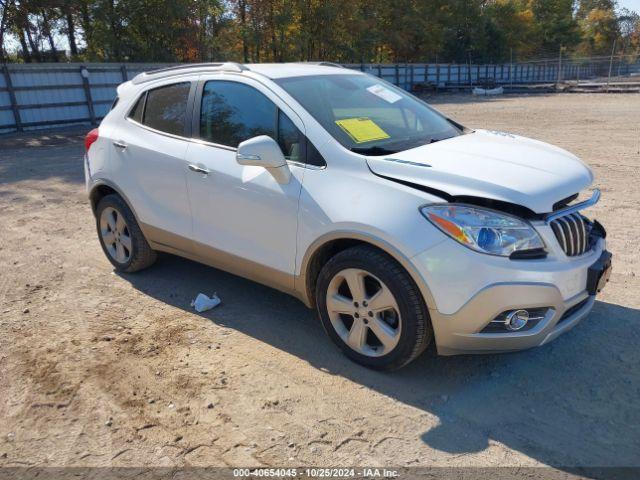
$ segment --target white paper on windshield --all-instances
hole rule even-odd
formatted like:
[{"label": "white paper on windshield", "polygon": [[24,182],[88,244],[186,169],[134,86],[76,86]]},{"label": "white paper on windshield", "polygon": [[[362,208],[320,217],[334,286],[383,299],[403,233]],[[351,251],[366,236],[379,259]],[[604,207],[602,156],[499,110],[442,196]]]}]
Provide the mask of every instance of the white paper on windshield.
[{"label": "white paper on windshield", "polygon": [[402,98],[400,95],[380,84],[378,84],[367,88],[367,91],[381,98],[389,103],[394,103]]}]

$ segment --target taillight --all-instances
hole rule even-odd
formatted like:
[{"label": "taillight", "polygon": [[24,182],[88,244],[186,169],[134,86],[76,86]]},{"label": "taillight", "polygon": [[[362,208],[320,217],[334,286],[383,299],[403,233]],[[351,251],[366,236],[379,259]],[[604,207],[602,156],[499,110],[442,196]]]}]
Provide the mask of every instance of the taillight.
[{"label": "taillight", "polygon": [[99,129],[97,128],[93,129],[89,132],[88,133],[85,138],[85,148],[87,152],[88,152],[92,144],[98,139],[99,135]]}]

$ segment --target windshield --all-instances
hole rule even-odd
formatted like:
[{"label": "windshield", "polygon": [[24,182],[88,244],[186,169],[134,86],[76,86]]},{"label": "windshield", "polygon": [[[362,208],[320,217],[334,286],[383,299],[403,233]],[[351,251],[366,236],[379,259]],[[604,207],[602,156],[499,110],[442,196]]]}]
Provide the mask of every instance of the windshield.
[{"label": "windshield", "polygon": [[276,83],[293,97],[343,146],[355,152],[368,155],[381,155],[390,154],[459,135],[463,133],[444,117],[413,96],[372,76],[356,74],[346,75],[335,75],[310,76],[276,79]]}]

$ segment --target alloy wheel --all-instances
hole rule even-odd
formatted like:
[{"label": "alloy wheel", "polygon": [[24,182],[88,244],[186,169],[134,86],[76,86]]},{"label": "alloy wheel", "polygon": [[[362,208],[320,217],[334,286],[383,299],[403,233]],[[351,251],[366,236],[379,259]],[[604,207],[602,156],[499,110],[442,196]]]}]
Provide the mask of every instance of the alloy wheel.
[{"label": "alloy wheel", "polygon": [[118,263],[125,264],[131,258],[132,250],[132,240],[128,226],[124,217],[119,211],[112,207],[107,207],[102,212],[100,218],[100,234],[106,249],[110,256]]},{"label": "alloy wheel", "polygon": [[379,279],[367,271],[356,268],[348,268],[337,273],[331,281],[327,290],[326,301],[327,311],[332,325],[338,335],[351,349],[365,356],[376,357],[387,354],[393,350],[399,342],[402,324],[397,301],[388,287]]}]

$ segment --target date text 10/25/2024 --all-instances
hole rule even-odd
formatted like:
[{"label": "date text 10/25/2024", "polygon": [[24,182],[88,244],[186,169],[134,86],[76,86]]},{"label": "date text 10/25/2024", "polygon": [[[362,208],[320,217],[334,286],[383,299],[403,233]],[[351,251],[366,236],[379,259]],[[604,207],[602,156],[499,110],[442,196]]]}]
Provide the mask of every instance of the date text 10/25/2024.
[{"label": "date text 10/25/2024", "polygon": [[299,477],[304,478],[396,478],[399,474],[397,470],[382,468],[368,468],[363,468],[263,468],[256,468],[252,469],[246,468],[241,468],[233,469],[233,477],[262,477],[293,478]]}]

